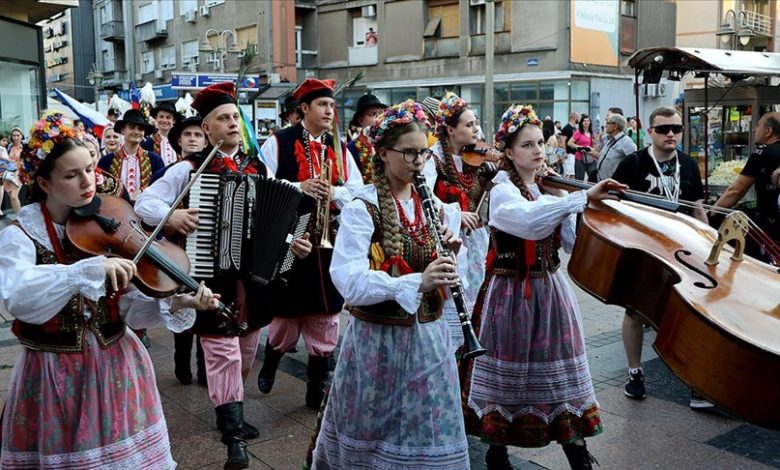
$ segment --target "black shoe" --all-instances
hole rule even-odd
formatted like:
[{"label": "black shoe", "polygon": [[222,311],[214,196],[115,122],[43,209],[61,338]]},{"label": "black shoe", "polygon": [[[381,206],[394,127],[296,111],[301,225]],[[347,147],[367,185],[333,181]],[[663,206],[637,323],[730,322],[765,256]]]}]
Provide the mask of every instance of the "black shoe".
[{"label": "black shoe", "polygon": [[240,436],[243,424],[243,402],[234,402],[218,406],[215,409],[217,420],[217,426],[222,434],[222,441],[227,447],[227,459],[224,465],[224,470],[236,470],[248,468],[248,456],[246,450],[246,442]]},{"label": "black shoe", "polygon": [[595,458],[588,450],[584,442],[582,445],[570,444],[566,444],[562,445],[565,454],[572,470],[593,470],[593,463],[599,465]]},{"label": "black shoe", "polygon": [[313,356],[310,355],[307,366],[307,375],[308,381],[305,401],[308,408],[316,410],[319,410],[325,395],[325,391],[327,387],[327,382],[329,375],[329,357]]},{"label": "black shoe", "polygon": [[275,377],[280,361],[284,354],[284,352],[275,350],[267,341],[265,349],[263,365],[259,373],[257,381],[259,390],[262,393],[266,394],[270,393],[275,382]]},{"label": "black shoe", "polygon": [[259,430],[252,425],[244,421],[238,434],[242,439],[247,440],[257,439],[259,436]]},{"label": "black shoe", "polygon": [[637,399],[644,399],[646,396],[646,391],[644,381],[643,371],[639,370],[635,373],[630,373],[627,381],[625,385],[625,395],[630,398]]},{"label": "black shoe", "polygon": [[491,444],[487,450],[485,459],[488,470],[513,470],[513,467],[509,461],[507,446],[501,445],[495,445]]}]

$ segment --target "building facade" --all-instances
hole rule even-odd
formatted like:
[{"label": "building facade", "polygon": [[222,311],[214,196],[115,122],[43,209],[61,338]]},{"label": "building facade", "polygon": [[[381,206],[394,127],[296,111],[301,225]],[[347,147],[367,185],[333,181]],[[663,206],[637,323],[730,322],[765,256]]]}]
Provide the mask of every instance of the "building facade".
[{"label": "building facade", "polygon": [[0,0],[0,43],[7,46],[0,48],[0,119],[12,121],[26,130],[37,118],[46,101],[45,64],[43,52],[43,35],[40,27],[36,26],[37,22],[77,5],[77,0],[69,0],[50,2],[35,0],[24,2]]},{"label": "building facade", "polygon": [[57,88],[80,101],[95,102],[94,85],[88,82],[88,75],[95,60],[94,35],[90,34],[83,34],[84,31],[94,31],[94,26],[91,8],[91,0],[79,0],[79,7],[66,10],[38,23],[42,29],[44,45],[43,49],[46,66],[46,88]]},{"label": "building facade", "polygon": [[[633,91],[633,71],[626,66],[627,58],[637,49],[652,46],[675,45],[675,2],[663,0],[617,0],[604,2],[544,0],[493,0],[494,15],[493,110],[488,112],[485,99],[486,63],[485,54],[488,0],[298,1],[296,7],[298,78],[316,76],[344,81],[361,72],[365,74],[360,87],[347,92],[343,104],[347,122],[357,97],[369,90],[390,104],[409,98],[420,100],[427,96],[440,97],[448,90],[456,92],[469,102],[483,119],[490,112],[494,124],[511,102],[533,104],[538,113],[565,122],[570,112],[589,113],[600,126],[608,107],[619,106],[629,115],[636,115]],[[639,116],[656,105],[672,103],[665,83],[658,87],[641,89]],[[370,33],[374,36],[371,45],[367,40]]]}]

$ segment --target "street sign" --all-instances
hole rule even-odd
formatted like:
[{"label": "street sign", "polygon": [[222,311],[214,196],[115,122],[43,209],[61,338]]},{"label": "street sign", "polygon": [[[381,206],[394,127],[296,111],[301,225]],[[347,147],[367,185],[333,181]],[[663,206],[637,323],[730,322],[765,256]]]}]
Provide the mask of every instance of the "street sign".
[{"label": "street sign", "polygon": [[539,59],[537,58],[530,58],[528,59],[527,60],[527,66],[531,67],[532,66],[538,66],[539,64]]},{"label": "street sign", "polygon": [[[217,83],[237,80],[237,74],[216,74],[194,73],[173,73],[171,77],[171,87],[175,90],[198,90]],[[260,84],[260,78],[256,75],[246,77],[239,88],[244,91],[258,91]]]}]

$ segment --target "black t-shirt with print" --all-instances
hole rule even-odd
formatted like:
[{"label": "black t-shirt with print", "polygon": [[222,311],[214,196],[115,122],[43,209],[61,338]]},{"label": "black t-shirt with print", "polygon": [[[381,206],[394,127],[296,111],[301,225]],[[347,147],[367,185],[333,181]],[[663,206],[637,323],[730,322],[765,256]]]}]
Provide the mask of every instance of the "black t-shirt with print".
[{"label": "black t-shirt with print", "polygon": [[[649,152],[649,146],[626,157],[618,166],[611,178],[628,185],[631,190],[666,196],[659,184],[657,178],[660,176]],[[678,151],[676,159],[680,161],[680,189],[679,200],[692,201],[703,199],[704,193],[698,163],[692,157]],[[666,162],[658,162],[663,175],[673,177],[676,169],[676,160],[672,159]]]},{"label": "black t-shirt with print", "polygon": [[768,231],[775,239],[780,238],[780,214],[778,214],[778,198],[780,190],[773,185],[770,178],[773,171],[780,166],[780,142],[766,145],[758,145],[749,157],[741,173],[743,175],[755,178],[755,187],[757,199],[757,212],[758,218],[757,222],[761,228]]},{"label": "black t-shirt with print", "polygon": [[568,123],[561,129],[561,134],[563,134],[567,139],[567,143],[572,138],[574,133],[577,129],[576,127]]}]

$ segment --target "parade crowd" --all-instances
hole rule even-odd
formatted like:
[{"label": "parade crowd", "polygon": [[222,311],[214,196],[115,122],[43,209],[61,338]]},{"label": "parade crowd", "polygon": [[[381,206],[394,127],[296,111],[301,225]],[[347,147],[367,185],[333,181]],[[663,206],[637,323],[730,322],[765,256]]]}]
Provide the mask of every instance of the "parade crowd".
[{"label": "parade crowd", "polygon": [[[685,214],[706,224],[716,217],[707,211],[698,162],[680,150],[684,123],[678,109],[656,108],[644,120],[610,107],[603,129],[597,129],[592,116],[573,112],[565,125],[537,115],[531,106],[515,103],[503,113],[495,136],[484,136],[476,112],[457,95],[391,104],[369,94],[361,96],[343,139],[336,130],[336,83],[308,78],[283,100],[281,127],[254,152],[244,139],[234,83],[219,83],[199,91],[192,105],[197,115],[185,118],[166,102],[145,113],[138,109],[108,112],[112,123],[99,133],[58,113],[46,113],[26,132],[19,127],[0,137],[0,174],[15,220],[0,233],[0,300],[14,318],[12,331],[24,347],[15,365],[2,414],[0,468],[175,468],[144,329],[162,326],[173,332],[175,375],[180,382],[206,385],[226,455],[224,469],[248,468],[247,442],[260,437],[259,429],[244,420],[244,387],[258,350],[261,328],[267,328],[264,361],[255,383],[263,394],[272,393],[280,360],[303,338],[308,357],[305,405],[320,413],[308,454],[289,457],[312,469],[468,469],[468,434],[487,442],[486,467],[511,470],[508,449],[560,445],[572,469],[590,469],[597,463],[585,442],[604,431],[588,365],[581,313],[568,278],[561,270],[561,250],[571,252],[576,242],[578,218],[590,205],[613,199],[630,190],[691,203]],[[81,221],[93,218],[118,238],[144,237],[162,223],[160,240],[182,251],[203,231],[206,207],[194,205],[195,191],[178,201],[195,171],[205,165],[206,175],[287,180],[311,203],[307,228],[289,243],[293,269],[281,279],[261,284],[245,272],[194,280],[196,287],[154,292],[142,282],[142,263],[106,251],[86,252],[79,247]],[[753,185],[758,197],[757,224],[775,241],[779,240],[780,114],[767,113],[755,129],[757,147],[736,182],[714,205],[732,208]],[[627,361],[626,397],[646,398],[641,360],[644,317],[628,308],[622,329]],[[473,355],[463,343],[469,327],[456,300],[460,294],[484,355]],[[114,206],[127,208],[129,218],[112,227],[101,211]],[[770,264],[776,262],[769,246],[754,243],[747,253]],[[566,191],[547,177],[587,181],[588,189]],[[691,407],[697,410],[713,406],[692,391]],[[339,313],[348,311],[349,321],[339,345]],[[190,370],[194,342],[198,368]],[[228,319],[221,306],[233,308]]]}]

